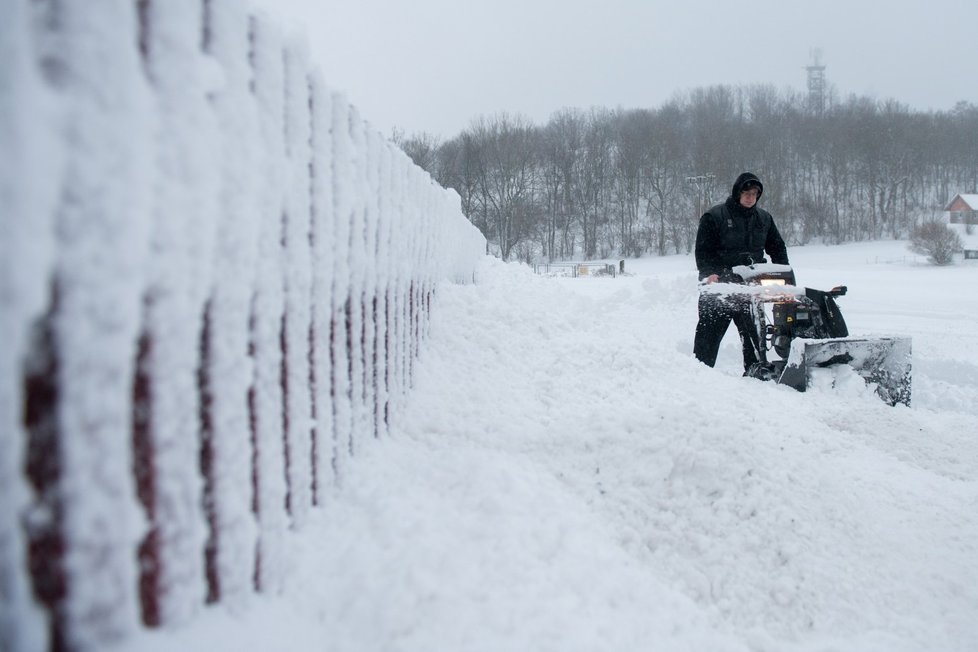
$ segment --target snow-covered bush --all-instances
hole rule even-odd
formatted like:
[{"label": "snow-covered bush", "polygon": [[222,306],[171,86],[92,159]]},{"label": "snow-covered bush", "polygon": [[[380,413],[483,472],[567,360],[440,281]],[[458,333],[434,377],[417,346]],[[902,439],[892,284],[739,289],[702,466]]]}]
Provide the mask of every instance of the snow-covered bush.
[{"label": "snow-covered bush", "polygon": [[958,233],[952,230],[948,225],[938,221],[929,221],[915,227],[911,234],[909,248],[915,253],[928,256],[928,260],[936,265],[949,265],[953,263],[954,253],[963,249],[963,243]]}]

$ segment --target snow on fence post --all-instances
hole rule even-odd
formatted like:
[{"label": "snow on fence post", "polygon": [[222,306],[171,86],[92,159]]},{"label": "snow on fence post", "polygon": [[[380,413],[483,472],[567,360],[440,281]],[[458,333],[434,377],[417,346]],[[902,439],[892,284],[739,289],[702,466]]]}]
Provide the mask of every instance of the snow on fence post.
[{"label": "snow on fence post", "polygon": [[377,395],[375,382],[377,361],[376,350],[377,273],[376,268],[377,263],[376,254],[377,235],[376,230],[379,220],[379,199],[378,195],[380,154],[379,143],[379,134],[365,121],[364,139],[365,165],[362,171],[365,196],[367,200],[364,215],[363,233],[364,257],[362,266],[364,275],[363,309],[364,317],[363,339],[364,359],[364,384],[363,401],[365,433],[375,438],[379,435],[379,428],[376,419],[376,403]]},{"label": "snow on fence post", "polygon": [[214,280],[205,314],[200,367],[202,449],[200,462],[204,470],[205,502],[210,529],[207,544],[208,601],[219,600],[234,606],[243,603],[253,584],[256,526],[252,505],[252,454],[247,398],[252,377],[249,353],[249,320],[258,231],[257,186],[258,145],[257,105],[251,89],[253,73],[249,64],[249,21],[240,0],[209,0],[205,4],[205,49],[221,64],[226,76],[224,87],[212,96],[220,127],[221,184],[218,236],[213,256]]},{"label": "snow on fence post", "polygon": [[402,395],[407,392],[409,385],[408,370],[409,366],[408,361],[411,354],[410,335],[410,322],[411,264],[410,253],[411,249],[409,224],[414,217],[410,209],[413,196],[413,183],[407,155],[402,152],[403,156],[399,155],[401,187],[397,241],[398,250],[395,256],[398,262],[398,270],[396,275],[398,304],[397,315],[398,320],[397,331],[397,339],[399,348],[396,366],[399,378],[399,391]]},{"label": "snow on fence post", "polygon": [[440,187],[436,186],[432,179],[426,171],[423,175],[425,190],[425,201],[421,227],[423,232],[428,235],[421,244],[420,258],[419,263],[422,277],[421,286],[421,315],[419,329],[419,351],[421,346],[427,338],[430,319],[430,310],[434,283],[437,271],[443,262],[433,247],[436,238],[432,237],[436,227],[438,213],[442,205],[440,201],[443,197]]},{"label": "snow on fence post", "polygon": [[399,408],[402,392],[403,360],[403,274],[405,266],[403,257],[404,201],[406,178],[405,154],[397,147],[391,145],[391,194],[390,205],[388,263],[388,287],[389,301],[388,316],[389,330],[388,335],[389,345],[387,374],[389,389],[388,408],[389,418],[392,418]]},{"label": "snow on fence post", "polygon": [[398,397],[399,403],[406,394],[410,386],[410,358],[413,353],[411,334],[412,298],[413,286],[411,275],[413,270],[412,249],[412,233],[409,226],[416,216],[411,209],[416,197],[416,193],[411,160],[402,150],[398,155],[400,162],[400,178],[401,182],[399,208],[398,232],[396,238],[399,250],[395,255],[397,262],[397,330],[398,353],[395,367],[398,373]]},{"label": "snow on fence post", "polygon": [[366,127],[357,107],[351,105],[349,113],[349,129],[353,155],[352,201],[350,241],[350,330],[352,336],[350,342],[351,376],[354,453],[362,446],[368,429],[365,402],[366,393],[365,378],[366,371],[365,358],[366,344],[365,340],[366,254],[365,231],[367,204],[366,169],[369,164],[366,143]]},{"label": "snow on fence post", "polygon": [[398,267],[397,254],[400,248],[397,238],[400,216],[401,167],[397,154],[400,150],[389,141],[385,147],[385,155],[388,178],[383,223],[383,232],[381,238],[381,267],[383,276],[385,315],[384,332],[384,385],[386,389],[384,405],[384,418],[388,428],[393,417],[396,404],[398,376],[396,366],[398,358],[397,323],[397,283]]},{"label": "snow on fence post", "polygon": [[393,157],[389,143],[378,136],[380,151],[378,169],[378,208],[375,262],[376,275],[375,306],[376,341],[375,388],[376,395],[375,418],[381,436],[387,434],[389,427],[389,413],[390,379],[389,373],[390,351],[390,253],[390,228],[391,224],[393,175],[392,170]]},{"label": "snow on fence post", "polygon": [[21,469],[27,448],[22,416],[25,394],[21,377],[29,343],[30,324],[43,313],[50,291],[50,268],[54,255],[53,209],[58,199],[62,150],[53,136],[56,130],[47,89],[43,85],[36,57],[30,0],[12,0],[6,3],[0,27],[0,126],[0,228],[0,343],[0,455],[0,649],[43,649],[48,647],[44,619],[33,599],[28,568],[28,537],[21,527],[23,514],[31,501],[30,489]]},{"label": "snow on fence post", "polygon": [[285,75],[285,117],[286,151],[288,163],[287,182],[288,191],[283,228],[286,268],[286,309],[283,336],[285,362],[286,412],[285,432],[288,486],[288,504],[293,524],[301,528],[307,520],[311,499],[311,432],[312,426],[309,384],[309,340],[311,287],[310,256],[310,190],[309,167],[311,158],[310,139],[309,91],[304,58],[293,44],[284,51]]},{"label": "snow on fence post", "polygon": [[352,343],[351,320],[352,316],[350,238],[353,208],[353,157],[349,123],[350,106],[341,94],[334,93],[332,97],[332,142],[333,176],[332,183],[335,217],[333,223],[334,228],[333,245],[334,267],[332,302],[332,317],[330,327],[330,342],[332,365],[331,380],[332,386],[334,429],[337,451],[336,461],[338,477],[341,481],[345,457],[354,453],[351,358],[350,354]]},{"label": "snow on fence post", "polygon": [[433,268],[438,263],[430,256],[429,245],[432,241],[429,230],[431,228],[433,211],[436,206],[432,181],[427,172],[423,172],[419,181],[422,191],[422,199],[419,218],[421,232],[426,237],[419,238],[417,256],[418,295],[417,338],[416,358],[420,357],[421,348],[425,339],[425,332],[427,327],[430,284]]},{"label": "snow on fence post", "polygon": [[386,375],[388,388],[387,411],[388,421],[392,422],[398,408],[400,395],[400,372],[399,365],[401,346],[399,339],[399,313],[401,302],[399,295],[399,280],[401,269],[401,262],[399,258],[401,247],[400,239],[403,220],[402,206],[404,187],[404,178],[402,158],[404,152],[391,143],[387,143],[391,161],[390,166],[390,191],[386,262],[387,274],[387,291],[388,297],[387,334],[388,346]]},{"label": "snow on fence post", "polygon": [[[420,328],[423,266],[425,262],[422,256],[423,241],[419,231],[410,230],[408,234],[410,270],[409,274],[410,284],[408,337],[410,345],[408,357],[407,381],[409,386],[413,385],[415,361],[420,351]],[[425,193],[425,188],[422,177],[415,172],[412,176],[412,193],[411,221],[424,224],[426,213],[424,209]]]},{"label": "snow on fence post", "polygon": [[199,554],[205,533],[200,494],[198,423],[196,376],[202,314],[211,272],[209,262],[215,238],[218,182],[217,123],[206,94],[212,90],[209,62],[200,50],[202,16],[200,0],[157,0],[141,4],[142,45],[148,74],[157,98],[159,118],[147,284],[143,294],[143,313],[133,397],[134,460],[138,494],[150,527],[139,548],[142,619],[148,625],[179,623],[191,619],[199,610],[204,598],[203,557]]},{"label": "snow on fence post", "polygon": [[332,182],[333,175],[332,126],[333,96],[317,71],[311,77],[312,133],[312,236],[313,276],[312,337],[315,344],[312,361],[314,379],[316,444],[314,463],[315,502],[319,503],[319,497],[335,480],[334,469],[337,447],[334,419],[334,401],[331,393],[332,381],[331,346],[330,335],[333,316],[335,233],[333,225],[336,219]]},{"label": "snow on fence post", "polygon": [[131,394],[150,206],[153,112],[139,54],[135,5],[127,0],[100,0],[91,2],[47,5],[39,24],[44,31],[41,48],[48,77],[64,113],[59,131],[66,145],[60,200],[53,212],[58,236],[51,305],[33,352],[44,367],[29,370],[26,423],[29,431],[27,472],[33,481],[38,503],[29,518],[35,593],[50,611],[52,648],[99,649],[124,638],[139,625],[134,554],[143,519],[137,504],[131,470]]},{"label": "snow on fence post", "polygon": [[[417,237],[414,242],[415,246],[413,254],[414,258],[414,311],[412,329],[412,337],[414,345],[414,349],[411,361],[412,369],[412,383],[414,376],[414,369],[417,359],[420,355],[423,337],[425,302],[428,270],[431,263],[425,255],[427,237]],[[418,195],[418,202],[416,220],[420,227],[419,231],[423,234],[429,223],[431,199],[428,186],[423,175],[418,175],[417,181]]]},{"label": "snow on fence post", "polygon": [[249,393],[250,427],[254,458],[252,472],[253,494],[252,510],[258,520],[259,534],[256,555],[255,581],[257,589],[275,593],[283,588],[285,559],[284,546],[287,527],[284,434],[284,400],[281,383],[282,357],[280,337],[285,307],[284,284],[284,255],[281,243],[281,217],[284,206],[285,164],[284,125],[284,68],[280,34],[266,21],[252,19],[252,56],[254,68],[256,101],[259,109],[259,140],[262,164],[257,201],[259,212],[259,255],[250,313],[250,348],[253,366],[252,383]]},{"label": "snow on fence post", "polygon": [[[451,258],[450,270],[451,276],[456,283],[468,283],[475,282],[475,269],[471,262],[480,258],[485,251],[478,248],[484,246],[484,238],[477,228],[469,222],[461,224],[456,220],[453,227],[453,231],[448,237],[455,235],[459,240],[459,246],[454,249]],[[447,191],[448,197],[446,201],[444,220],[448,223],[455,215],[462,214],[461,197],[454,189]]]}]

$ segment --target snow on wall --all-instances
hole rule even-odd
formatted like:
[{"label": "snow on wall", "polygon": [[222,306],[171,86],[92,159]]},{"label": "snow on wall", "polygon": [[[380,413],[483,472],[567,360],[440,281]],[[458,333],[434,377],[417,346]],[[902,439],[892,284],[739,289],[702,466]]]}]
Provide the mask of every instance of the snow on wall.
[{"label": "snow on wall", "polygon": [[[57,176],[62,164],[62,152],[52,135],[54,122],[53,105],[41,79],[31,28],[31,0],[11,0],[5,3],[0,29],[0,125],[0,225],[0,343],[0,448],[0,649],[42,649],[47,646],[40,612],[32,602],[28,565],[27,533],[19,527],[31,497],[21,469],[27,448],[20,406],[24,404],[23,383],[15,369],[20,366],[23,352],[27,349],[31,321],[43,312],[49,295],[48,269],[54,258],[53,210],[58,196]],[[28,215],[33,219],[14,219]]]},{"label": "snow on wall", "polygon": [[286,478],[282,378],[283,353],[280,339],[285,308],[284,280],[285,250],[281,243],[287,163],[284,138],[284,66],[281,39],[276,31],[263,22],[252,20],[252,55],[256,81],[255,94],[258,103],[261,151],[265,164],[259,184],[259,250],[250,317],[251,329],[250,347],[253,366],[252,386],[249,392],[250,425],[253,468],[252,508],[258,523],[256,582],[258,590],[276,592],[282,588],[284,532],[289,522],[286,510]]},{"label": "snow on wall", "polygon": [[241,489],[251,486],[251,456],[247,398],[252,373],[249,352],[249,324],[254,270],[257,257],[258,208],[257,185],[261,176],[257,105],[251,89],[249,18],[239,0],[209,0],[204,6],[205,33],[204,50],[212,54],[225,72],[224,85],[210,97],[218,119],[221,180],[219,190],[218,235],[213,255],[212,287],[205,314],[200,377],[204,442],[202,457],[205,479],[205,508],[208,524],[207,558],[208,600],[238,604],[246,598],[252,585],[256,528],[250,492]]},{"label": "snow on wall", "polygon": [[205,559],[197,553],[204,541],[201,476],[180,471],[199,465],[198,421],[197,399],[198,346],[212,274],[211,258],[217,231],[219,169],[217,116],[206,97],[220,88],[222,73],[214,60],[200,49],[203,15],[196,0],[146,3],[140,17],[147,74],[155,90],[159,120],[156,134],[156,172],[153,176],[151,232],[134,390],[134,449],[138,496],[151,524],[140,545],[140,583],[144,620],[150,623],[187,621],[197,613],[203,600],[204,588],[198,581]]},{"label": "snow on wall", "polygon": [[283,215],[283,236],[288,254],[286,259],[285,282],[286,309],[283,336],[285,344],[285,369],[284,373],[286,414],[285,432],[288,486],[287,506],[294,522],[300,526],[306,521],[311,500],[312,434],[313,430],[310,385],[310,349],[308,342],[311,319],[310,303],[312,282],[311,257],[310,183],[311,143],[310,91],[304,54],[293,48],[285,52],[285,72],[286,152],[288,161],[286,206]]},{"label": "snow on wall", "polygon": [[301,529],[324,487],[343,481],[344,460],[384,434],[406,397],[438,283],[471,281],[486,242],[462,214],[457,194],[443,189],[377,132],[311,67],[304,48],[284,43],[276,28],[240,0],[6,0],[0,36],[0,335],[0,637],[3,649],[97,649],[121,640],[140,627],[173,626],[193,619],[208,601],[244,606],[255,591],[280,592],[286,580],[283,546],[287,529]]},{"label": "snow on wall", "polygon": [[50,572],[47,600],[53,603],[52,641],[56,648],[66,641],[81,649],[95,649],[103,642],[126,638],[137,622],[137,569],[132,556],[146,521],[137,501],[132,466],[132,402],[134,370],[149,241],[155,127],[158,118],[138,50],[136,6],[127,0],[96,0],[85,3],[63,2],[38,4],[46,30],[41,47],[43,71],[64,113],[59,129],[66,150],[58,203],[54,208],[55,262],[49,273],[55,292],[42,328],[46,341],[35,350],[46,355],[50,370],[31,374],[32,382],[45,384],[46,403],[38,406],[30,423],[28,462],[48,467],[41,485],[35,523],[48,519],[32,536],[32,548],[52,551],[38,556],[37,566]]},{"label": "snow on wall", "polygon": [[331,350],[329,337],[333,311],[334,289],[334,254],[332,225],[335,220],[332,180],[334,173],[332,154],[332,95],[317,70],[310,75],[311,143],[312,150],[310,170],[311,183],[310,232],[312,263],[312,309],[310,331],[319,337],[311,337],[311,385],[313,429],[313,503],[318,503],[318,492],[335,481],[335,461],[337,457],[337,443],[334,435]]}]

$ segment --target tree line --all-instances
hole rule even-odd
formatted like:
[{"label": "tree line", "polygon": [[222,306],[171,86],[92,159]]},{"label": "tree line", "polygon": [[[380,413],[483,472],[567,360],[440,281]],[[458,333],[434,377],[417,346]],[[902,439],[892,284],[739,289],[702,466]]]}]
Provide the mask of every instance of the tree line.
[{"label": "tree line", "polygon": [[819,240],[828,243],[908,237],[915,226],[937,218],[946,203],[958,192],[975,192],[978,187],[978,106],[961,101],[951,111],[915,111],[898,102],[857,96],[831,101],[823,111],[811,111],[805,95],[768,86],[716,86],[685,92],[657,109],[563,109],[541,127],[518,115],[500,114],[476,118],[462,133],[442,143],[426,133],[394,138],[406,153],[441,185],[455,189],[461,197],[463,211],[487,238],[489,249],[506,260],[567,260],[691,252],[700,215],[711,205],[725,199],[737,174],[746,170],[757,173],[766,185],[762,205],[773,214],[787,243],[797,245]]}]

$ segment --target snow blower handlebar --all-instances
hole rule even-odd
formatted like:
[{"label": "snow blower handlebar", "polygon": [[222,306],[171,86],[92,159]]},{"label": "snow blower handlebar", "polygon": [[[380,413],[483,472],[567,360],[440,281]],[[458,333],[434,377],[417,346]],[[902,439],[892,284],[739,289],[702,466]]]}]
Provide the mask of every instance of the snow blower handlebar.
[{"label": "snow blower handlebar", "polygon": [[732,273],[743,279],[745,283],[753,285],[795,285],[795,275],[791,266],[771,263],[758,263],[749,265],[737,265],[732,268]]}]

